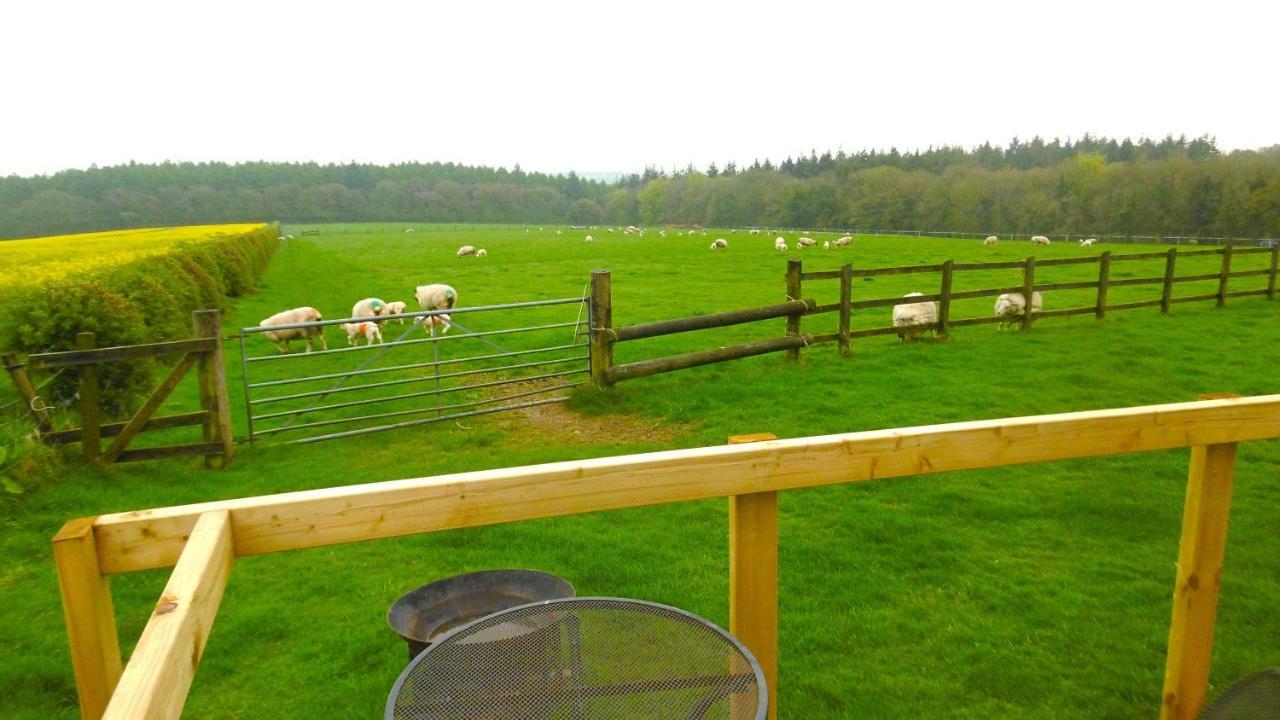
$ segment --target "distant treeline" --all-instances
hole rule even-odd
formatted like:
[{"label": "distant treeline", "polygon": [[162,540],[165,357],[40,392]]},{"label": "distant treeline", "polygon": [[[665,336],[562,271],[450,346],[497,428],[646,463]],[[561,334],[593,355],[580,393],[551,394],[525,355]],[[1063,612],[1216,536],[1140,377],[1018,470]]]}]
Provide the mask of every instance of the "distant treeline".
[{"label": "distant treeline", "polygon": [[581,224],[677,224],[938,230],[991,232],[1260,237],[1280,237],[1280,147],[1222,154],[1211,137],[1120,140],[1088,137],[1072,142],[1016,139],[1006,147],[943,147],[914,152],[822,153],[741,167],[730,164],[666,173],[652,167],[609,184],[577,177],[439,163],[318,165],[313,163],[166,163],[64,171],[51,176],[0,178],[0,237],[7,238],[128,227],[276,220],[313,223],[370,221]]}]

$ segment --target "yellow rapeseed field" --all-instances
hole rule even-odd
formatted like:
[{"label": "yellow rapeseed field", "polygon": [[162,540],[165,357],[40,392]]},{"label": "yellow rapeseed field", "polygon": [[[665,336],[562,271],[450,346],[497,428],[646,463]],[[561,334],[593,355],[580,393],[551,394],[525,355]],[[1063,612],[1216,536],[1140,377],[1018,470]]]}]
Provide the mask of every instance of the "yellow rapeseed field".
[{"label": "yellow rapeseed field", "polygon": [[26,239],[0,242],[0,289],[6,289],[98,271],[143,257],[164,253],[181,244],[205,242],[258,229],[262,224],[231,224],[121,230]]}]

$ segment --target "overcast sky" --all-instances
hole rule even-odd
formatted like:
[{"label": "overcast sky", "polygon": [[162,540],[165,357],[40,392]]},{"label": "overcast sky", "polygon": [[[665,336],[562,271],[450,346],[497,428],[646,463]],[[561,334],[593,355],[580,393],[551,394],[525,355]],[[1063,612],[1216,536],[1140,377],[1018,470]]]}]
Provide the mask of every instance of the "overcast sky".
[{"label": "overcast sky", "polygon": [[1224,150],[1280,144],[1280,55],[1276,42],[1280,5],[1273,1],[1192,3],[879,2],[669,3],[446,2],[169,2],[6,2],[0,15],[0,174],[33,174],[126,162],[254,160],[387,163],[436,160],[550,171],[640,171],[647,163],[667,169],[831,150],[1009,142],[1009,138],[1212,134]]}]

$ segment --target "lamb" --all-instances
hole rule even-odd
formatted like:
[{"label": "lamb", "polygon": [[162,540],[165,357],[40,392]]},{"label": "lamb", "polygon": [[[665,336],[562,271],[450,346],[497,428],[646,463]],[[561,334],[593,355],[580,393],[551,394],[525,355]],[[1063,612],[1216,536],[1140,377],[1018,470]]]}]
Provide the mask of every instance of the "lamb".
[{"label": "lamb", "polygon": [[439,314],[420,317],[415,319],[415,324],[422,324],[425,330],[431,337],[435,337],[435,328],[440,327],[442,336],[446,334],[451,324],[451,316],[448,314]]},{"label": "lamb", "polygon": [[457,251],[457,255],[459,258],[474,254],[476,251],[476,247],[469,245],[465,245],[460,247]]},{"label": "lamb", "polygon": [[780,237],[776,237],[774,245],[776,251],[788,251],[788,246],[784,238]]},{"label": "lamb", "polygon": [[837,239],[834,243],[836,247],[846,247],[851,245],[853,241],[852,236],[844,236]]},{"label": "lamb", "polygon": [[749,234],[753,236],[756,236],[760,234],[760,230],[758,229],[754,229],[754,228],[749,230]]},{"label": "lamb", "polygon": [[366,341],[366,345],[371,345],[375,343],[382,343],[383,339],[380,328],[376,322],[360,322],[358,323],[345,323],[340,326],[348,333],[348,346],[355,346],[359,344],[359,338],[364,337]]},{"label": "lamb", "polygon": [[625,230],[626,233],[636,233],[640,232],[639,228],[632,225],[628,225]]},{"label": "lamb", "polygon": [[[386,309],[383,315],[396,315],[405,313],[407,306],[406,302],[400,301],[386,302]],[[399,320],[399,324],[403,325],[405,320],[401,317]]]},{"label": "lamb", "polygon": [[1081,247],[1088,247],[1093,246],[1097,242],[1096,238],[1090,238],[1086,239],[1082,239],[1079,243]]},{"label": "lamb", "polygon": [[[1025,310],[1025,296],[1021,293],[1006,293],[998,296],[995,303],[994,310],[995,315],[1002,318],[1000,325],[1000,329],[1007,329],[1015,323],[1020,322]],[[1043,299],[1041,293],[1033,290],[1031,311],[1033,315],[1041,312],[1043,307]]]},{"label": "lamb", "polygon": [[415,229],[413,228],[407,228],[404,233],[408,234],[415,233]]},{"label": "lamb", "polygon": [[800,237],[797,241],[797,245],[801,247],[807,247],[816,245],[816,241],[814,239],[807,237]]},{"label": "lamb", "polygon": [[[918,302],[894,305],[892,311],[892,323],[894,327],[902,328],[898,332],[899,341],[914,340],[921,336],[926,330],[932,330],[936,333],[936,324],[938,320],[937,302]],[[923,296],[918,292],[913,292],[902,296],[907,298]]]},{"label": "lamb", "polygon": [[590,234],[585,237],[585,242],[587,243],[591,243],[593,242],[593,238]]},{"label": "lamb", "polygon": [[[306,352],[312,351],[313,339],[318,339],[320,347],[327,350],[327,345],[323,332],[323,326],[266,331],[262,333],[266,339],[273,343],[282,353],[291,352],[290,340],[300,339],[306,342]],[[265,327],[322,321],[322,315],[314,308],[305,306],[281,312],[261,321],[258,325]]]},{"label": "lamb", "polygon": [[718,238],[711,243],[710,248],[712,251],[726,249],[728,246],[728,241],[722,238]]},{"label": "lamb", "polygon": [[444,284],[429,284],[416,287],[415,296],[422,310],[433,310],[452,309],[456,304],[459,295],[452,287]]},{"label": "lamb", "polygon": [[1049,245],[1051,241],[1046,236],[1038,235],[1032,237],[1030,241],[1033,245]]},{"label": "lamb", "polygon": [[990,235],[983,241],[983,245],[987,247],[993,247],[997,245],[998,241],[998,237],[994,235]]},{"label": "lamb", "polygon": [[475,257],[480,258],[487,256],[487,250],[481,248],[476,251]]},{"label": "lamb", "polygon": [[371,297],[359,301],[353,305],[350,318],[373,318],[390,313],[385,302],[378,298]]},{"label": "lamb", "polygon": [[830,241],[824,241],[823,244],[823,248],[824,250],[828,250],[832,247]]}]

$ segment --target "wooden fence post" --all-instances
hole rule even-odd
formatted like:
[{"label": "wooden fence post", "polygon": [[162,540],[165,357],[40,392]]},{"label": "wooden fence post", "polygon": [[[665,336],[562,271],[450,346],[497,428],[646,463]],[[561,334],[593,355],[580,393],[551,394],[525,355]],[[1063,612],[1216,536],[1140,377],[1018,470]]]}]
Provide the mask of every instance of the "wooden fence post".
[{"label": "wooden fence post", "polygon": [[1228,244],[1223,247],[1223,257],[1218,289],[1217,294],[1217,307],[1225,307],[1226,303],[1226,295],[1228,286],[1230,269],[1231,268],[1232,246]]},{"label": "wooden fence post", "polygon": [[[802,260],[788,260],[786,279],[786,292],[788,300],[802,300]],[[790,336],[797,336],[801,334],[801,322],[804,312],[798,312],[787,316],[785,335]],[[786,357],[790,360],[798,360],[800,356],[800,348],[791,348],[786,351]]]},{"label": "wooden fence post", "polygon": [[[101,453],[101,423],[102,411],[99,395],[97,364],[88,364],[81,367],[79,382],[79,410],[81,418],[81,438],[83,459],[89,462],[97,461]],[[78,350],[90,350],[96,347],[96,335],[92,332],[83,332],[76,335],[76,346]]]},{"label": "wooden fence post", "polygon": [[1167,253],[1161,300],[1161,314],[1168,314],[1170,311],[1177,252],[1176,248],[1170,248]]},{"label": "wooden fence post", "polygon": [[1034,255],[1027,258],[1024,267],[1023,289],[1022,293],[1025,301],[1024,307],[1024,311],[1021,324],[1021,330],[1027,330],[1032,326],[1033,320],[1033,314],[1032,310],[1034,290],[1035,262]]},{"label": "wooden fence post", "polygon": [[943,263],[942,270],[936,334],[941,340],[947,340],[949,333],[949,321],[953,276],[953,260],[949,259]]},{"label": "wooden fence post", "polygon": [[846,356],[851,353],[850,342],[851,310],[852,278],[852,264],[846,263],[841,268],[840,291],[839,328],[839,353]]},{"label": "wooden fence post", "polygon": [[1162,696],[1161,720],[1192,720],[1199,714],[1206,696],[1236,456],[1236,443],[1192,447],[1173,599],[1172,616]]},{"label": "wooden fence post", "polygon": [[2,358],[5,368],[9,372],[21,399],[26,405],[36,424],[39,434],[45,434],[51,432],[53,427],[52,419],[45,407],[39,403],[39,398],[23,364],[16,353],[8,352],[3,354]]},{"label": "wooden fence post", "polygon": [[1106,309],[1109,279],[1109,274],[1111,259],[1111,251],[1107,250],[1101,254],[1099,264],[1099,275],[1095,315],[1097,319],[1103,319],[1106,313]]},{"label": "wooden fence post", "polygon": [[590,336],[590,366],[592,382],[597,388],[604,388],[610,384],[606,373],[613,364],[613,330],[611,296],[611,276],[608,270],[594,270],[591,277]]},{"label": "wooden fence post", "polygon": [[81,713],[85,720],[96,720],[101,717],[121,675],[122,664],[113,606],[108,577],[101,573],[93,529],[95,518],[90,517],[68,521],[52,540]]},{"label": "wooden fence post", "polygon": [[221,446],[221,456],[204,456],[205,467],[217,468],[225,467],[234,458],[234,444],[221,335],[221,325],[220,310],[198,310],[192,313],[193,338],[211,338],[214,342],[213,350],[201,354],[197,364],[197,382],[201,409],[208,414],[203,424],[203,437],[205,442],[219,442]]},{"label": "wooden fence post", "polygon": [[1277,275],[1280,270],[1280,242],[1274,241],[1278,243],[1272,246],[1270,257],[1270,261],[1267,290],[1267,295],[1268,300],[1275,300],[1277,281]]},{"label": "wooden fence post", "polygon": [[[778,588],[778,492],[770,491],[729,497],[729,538],[730,632],[746,645],[761,665],[769,695],[768,719],[776,720],[779,694],[777,682]],[[777,439],[774,435],[768,433],[729,437],[729,445]]]}]

